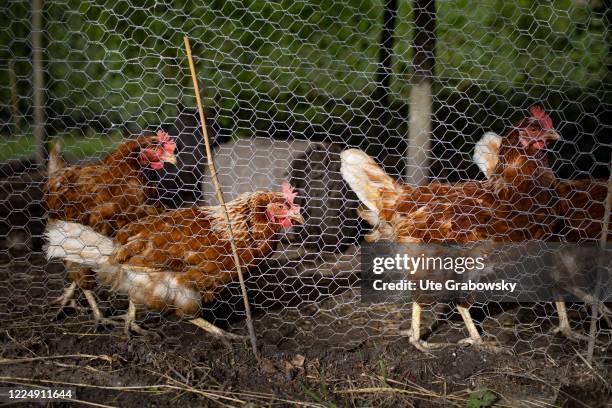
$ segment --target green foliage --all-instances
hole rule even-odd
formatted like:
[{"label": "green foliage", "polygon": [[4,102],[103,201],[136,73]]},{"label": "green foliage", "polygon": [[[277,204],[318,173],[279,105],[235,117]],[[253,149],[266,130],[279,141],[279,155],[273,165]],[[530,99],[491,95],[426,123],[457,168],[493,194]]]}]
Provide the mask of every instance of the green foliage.
[{"label": "green foliage", "polygon": [[496,394],[490,390],[484,388],[469,394],[467,406],[469,408],[483,408],[492,407],[498,399]]},{"label": "green foliage", "polygon": [[[75,126],[107,127],[126,123],[133,131],[175,117],[178,105],[193,106],[193,93],[183,50],[182,35],[190,36],[207,107],[214,109],[220,125],[230,128],[235,136],[251,136],[254,122],[259,130],[266,130],[274,120],[296,131],[305,131],[313,126],[340,133],[348,126],[363,127],[371,116],[383,6],[382,0],[314,0],[309,2],[288,0],[229,0],[156,2],[152,0],[59,0],[44,3],[48,114],[54,133]],[[483,103],[493,94],[504,102],[493,108],[503,114],[508,104],[523,106],[525,97],[548,100],[554,109],[564,104],[567,92],[597,92],[605,78],[607,53],[606,28],[601,16],[590,10],[586,2],[559,1],[549,2],[486,0],[475,4],[464,0],[438,1],[436,91],[439,102],[449,101],[458,90]],[[29,115],[31,103],[29,32],[29,10],[27,2],[12,1],[0,8],[5,27],[0,28],[0,56],[3,61],[14,61],[21,114]],[[395,48],[395,72],[389,101],[397,108],[406,102],[410,91],[412,20],[411,2],[399,2]],[[10,122],[11,86],[8,75],[0,75],[0,116]]]},{"label": "green foliage", "polygon": [[[75,132],[58,135],[51,142],[60,141],[62,145],[62,152],[68,157],[73,158],[96,157],[101,157],[108,153],[120,143],[123,139],[121,132],[112,132],[107,135],[100,136],[89,130],[83,136],[82,132]],[[35,139],[29,132],[23,135],[6,137],[3,141],[3,149],[0,149],[0,163],[3,163],[10,159],[28,157],[32,157],[36,147]]]},{"label": "green foliage", "polygon": [[325,407],[332,408],[337,408],[337,405],[334,403],[329,401],[330,397],[330,393],[324,376],[322,373],[319,382],[319,392],[314,391],[301,381],[300,385],[306,396]]}]

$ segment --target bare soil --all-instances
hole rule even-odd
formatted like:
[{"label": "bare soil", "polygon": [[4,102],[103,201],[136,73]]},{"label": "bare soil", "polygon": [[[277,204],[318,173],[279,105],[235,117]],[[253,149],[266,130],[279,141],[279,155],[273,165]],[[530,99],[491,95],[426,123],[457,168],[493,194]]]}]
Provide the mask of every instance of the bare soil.
[{"label": "bare soil", "polygon": [[[594,370],[589,369],[579,355],[586,355],[586,346],[550,336],[531,337],[525,342],[518,341],[513,330],[509,336],[486,322],[482,324],[489,335],[511,346],[507,353],[492,353],[471,347],[449,347],[426,356],[414,349],[405,338],[397,335],[397,330],[407,323],[406,313],[383,305],[360,305],[351,291],[324,301],[320,305],[282,310],[257,311],[255,324],[261,353],[260,362],[254,357],[248,344],[234,343],[231,348],[187,323],[151,316],[144,316],[144,324],[162,337],[125,336],[118,328],[95,328],[87,311],[77,311],[56,319],[57,308],[48,306],[64,285],[60,264],[46,265],[41,253],[11,252],[1,260],[0,281],[4,282],[0,296],[0,315],[4,317],[1,332],[0,385],[72,386],[77,388],[77,399],[112,406],[237,406],[250,403],[254,406],[476,406],[478,389],[492,390],[500,406],[533,406],[538,403],[559,406],[605,407],[611,396],[604,380],[610,378],[610,349],[597,347]],[[443,320],[430,341],[458,340],[463,334],[459,322]],[[117,299],[101,303],[108,313],[120,313],[125,301]],[[228,330],[246,335],[244,322],[237,320]],[[516,308],[488,320],[503,323],[505,316],[517,317]],[[542,308],[541,314],[552,313]]]}]

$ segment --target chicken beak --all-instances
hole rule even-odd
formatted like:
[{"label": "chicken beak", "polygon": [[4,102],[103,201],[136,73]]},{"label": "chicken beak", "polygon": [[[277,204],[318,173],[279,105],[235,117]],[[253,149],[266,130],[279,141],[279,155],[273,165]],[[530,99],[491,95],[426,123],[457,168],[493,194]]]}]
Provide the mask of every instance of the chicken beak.
[{"label": "chicken beak", "polygon": [[294,222],[298,224],[304,224],[305,222],[305,221],[301,214],[297,213],[299,214],[292,214],[287,217],[289,219]]},{"label": "chicken beak", "polygon": [[162,162],[167,163],[169,163],[175,165],[177,164],[177,160],[175,155],[173,154],[167,153],[163,153],[160,158]]},{"label": "chicken beak", "polygon": [[544,134],[544,138],[547,140],[554,141],[562,140],[562,138],[560,134],[554,130],[550,130]]}]

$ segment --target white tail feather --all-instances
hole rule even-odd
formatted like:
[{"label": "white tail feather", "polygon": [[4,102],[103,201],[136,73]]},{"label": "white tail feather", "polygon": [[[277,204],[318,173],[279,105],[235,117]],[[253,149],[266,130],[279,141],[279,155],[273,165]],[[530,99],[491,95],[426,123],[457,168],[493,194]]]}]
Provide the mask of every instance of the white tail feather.
[{"label": "white tail feather", "polygon": [[473,159],[474,161],[485,175],[488,179],[492,175],[498,162],[498,153],[501,143],[501,137],[493,132],[486,132],[480,140],[476,144],[474,151]]},{"label": "white tail feather", "polygon": [[115,248],[113,241],[109,238],[96,232],[90,227],[78,223],[62,221],[50,221],[47,226],[45,233],[46,243],[45,248],[45,252],[48,259],[58,258],[94,268],[99,267],[109,266],[109,260]]},{"label": "white tail feather", "polygon": [[341,152],[341,175],[357,195],[361,202],[372,212],[377,215],[380,211],[381,191],[399,191],[396,182],[369,156],[364,152],[358,149],[349,149]]},{"label": "white tail feather", "polygon": [[48,259],[56,258],[76,263],[90,268],[95,271],[100,283],[111,285],[115,291],[126,293],[138,304],[148,304],[152,299],[181,309],[185,311],[197,311],[201,305],[201,296],[197,291],[188,287],[177,279],[177,272],[168,270],[117,264],[111,264],[111,256],[117,247],[111,239],[96,232],[90,227],[77,223],[62,221],[50,221],[45,232],[46,241],[45,251]]},{"label": "white tail feather", "polygon": [[62,147],[60,142],[56,142],[51,148],[49,152],[48,167],[48,174],[50,177],[66,166],[65,160],[62,154]]}]

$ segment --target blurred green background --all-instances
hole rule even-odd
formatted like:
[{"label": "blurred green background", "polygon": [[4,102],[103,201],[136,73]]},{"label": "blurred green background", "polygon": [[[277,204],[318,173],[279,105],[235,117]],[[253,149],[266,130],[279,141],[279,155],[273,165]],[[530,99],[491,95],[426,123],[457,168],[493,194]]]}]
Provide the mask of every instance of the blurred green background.
[{"label": "blurred green background", "polygon": [[[108,0],[104,1],[55,0],[44,3],[47,132],[50,137],[64,137],[68,149],[84,155],[99,152],[125,134],[173,122],[182,106],[194,107],[193,93],[182,46],[182,35],[190,36],[208,113],[231,137],[268,136],[340,141],[358,145],[377,144],[384,131],[387,147],[402,155],[407,131],[411,74],[412,1],[400,1],[394,37],[393,76],[388,102],[391,114],[381,123],[376,114],[375,81],[382,24],[383,0],[187,1]],[[526,108],[537,101],[550,110],[567,142],[562,148],[561,170],[571,176],[578,172],[597,173],[606,169],[610,158],[612,99],[610,93],[610,15],[602,1],[455,0],[437,2],[437,56],[434,85],[434,157],[444,158],[449,164],[438,166],[433,175],[448,176],[486,129],[500,132]],[[5,1],[0,7],[3,25],[0,29],[0,132],[5,141],[0,161],[28,153],[32,148],[30,129],[32,106],[30,27],[30,3],[25,1]],[[455,150],[460,156],[444,153]]]}]

